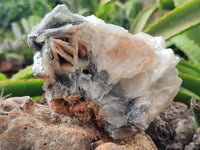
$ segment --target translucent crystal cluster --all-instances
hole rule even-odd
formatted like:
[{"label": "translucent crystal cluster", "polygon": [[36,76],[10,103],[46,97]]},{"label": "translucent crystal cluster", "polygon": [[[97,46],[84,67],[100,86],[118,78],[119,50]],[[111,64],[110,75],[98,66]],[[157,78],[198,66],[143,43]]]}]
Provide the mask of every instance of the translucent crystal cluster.
[{"label": "translucent crystal cluster", "polygon": [[104,116],[103,120],[105,128],[114,139],[124,138],[140,130],[145,130],[158,114],[168,106],[178,92],[181,80],[178,76],[178,72],[175,67],[179,61],[179,58],[175,56],[171,49],[166,49],[163,37],[156,37],[143,33],[133,35],[123,28],[115,25],[105,23],[104,21],[93,16],[84,17],[70,12],[66,5],[59,5],[43,18],[40,24],[33,28],[31,33],[28,38],[28,43],[35,53],[33,70],[36,77],[44,79],[44,87],[48,101],[57,97],[66,97],[74,93],[79,96],[82,102],[87,96],[92,100],[94,104],[98,105],[99,113]]}]

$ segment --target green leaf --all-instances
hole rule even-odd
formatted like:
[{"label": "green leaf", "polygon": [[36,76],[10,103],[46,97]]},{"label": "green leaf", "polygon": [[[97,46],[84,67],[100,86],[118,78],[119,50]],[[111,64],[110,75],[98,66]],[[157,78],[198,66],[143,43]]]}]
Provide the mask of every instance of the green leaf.
[{"label": "green leaf", "polygon": [[183,33],[185,36],[191,40],[193,40],[200,48],[200,25],[198,25],[188,30]]},{"label": "green leaf", "polygon": [[175,8],[173,0],[161,0],[161,2],[163,9],[171,10]]},{"label": "green leaf", "polygon": [[[14,97],[15,96],[36,96],[41,95],[44,91],[42,90],[43,80],[39,79],[25,79],[23,80],[16,81],[8,80],[0,81],[0,86],[3,86],[4,88],[4,96],[10,94]],[[0,89],[0,94],[2,90],[3,89]]]},{"label": "green leaf", "polygon": [[31,66],[27,66],[25,69],[21,70],[17,73],[12,76],[11,79],[11,80],[15,80],[26,79],[34,78],[34,76],[32,70],[32,64]]},{"label": "green leaf", "polygon": [[173,43],[181,50],[186,54],[193,63],[198,65],[199,63],[200,65],[200,47],[191,40],[186,37],[185,35],[181,34],[179,35],[178,35],[170,39],[171,42]]},{"label": "green leaf", "polygon": [[[189,109],[190,107],[190,101],[193,96],[193,95],[190,94],[184,91],[180,90],[174,99],[174,101],[183,103],[187,105],[188,107]],[[196,98],[197,101],[200,101],[200,98]]]},{"label": "green leaf", "polygon": [[194,96],[198,98],[200,98],[199,95],[195,94],[194,92],[187,89],[181,86],[180,89],[181,90],[185,92],[190,95]]},{"label": "green leaf", "polygon": [[133,33],[137,33],[141,32],[144,28],[149,19],[153,13],[153,11],[154,13],[157,7],[155,6],[150,6],[144,9],[139,13],[131,26],[130,32]]},{"label": "green leaf", "polygon": [[192,107],[192,112],[193,116],[192,114],[195,124],[194,123],[195,129],[196,131],[200,126],[200,111],[195,109],[195,108]]},{"label": "green leaf", "polygon": [[97,12],[96,11],[98,8],[98,0],[90,0],[90,2],[93,12]]},{"label": "green leaf", "polygon": [[176,7],[178,7],[182,5],[186,2],[192,1],[190,0],[174,0],[174,3]]},{"label": "green leaf", "polygon": [[157,1],[157,5],[160,18],[161,17],[163,16],[163,8],[161,2],[161,0],[155,0]]},{"label": "green leaf", "polygon": [[168,39],[200,23],[200,1],[198,0],[194,0],[187,3],[185,3],[181,6],[176,8],[172,11],[167,14],[161,18],[154,24],[150,26],[149,27],[149,28],[145,30],[145,32],[154,36],[162,36],[166,39]]},{"label": "green leaf", "polygon": [[127,17],[130,18],[128,17],[133,17],[132,14],[132,13],[134,10],[135,1],[129,1],[131,0],[127,1],[126,1],[125,5],[126,11],[125,10],[126,16]]},{"label": "green leaf", "polygon": [[142,1],[135,1],[134,6],[134,10],[135,18],[137,16],[142,9],[142,5],[143,5]]},{"label": "green leaf", "polygon": [[179,78],[180,76],[183,81],[181,87],[184,87],[182,88],[189,90],[187,91],[191,91],[191,92],[196,94],[196,95],[200,96],[200,78],[195,77],[191,75],[186,74],[179,72]]},{"label": "green leaf", "polygon": [[109,12],[111,13],[112,7],[115,5],[113,4],[115,3],[111,2],[107,4],[102,3],[104,4],[100,4],[96,12],[95,11],[95,16],[98,17],[99,17],[103,14],[108,15],[110,15],[106,13]]},{"label": "green leaf", "polygon": [[30,97],[35,101],[36,101],[40,99],[42,97],[40,96],[33,96],[35,97]]},{"label": "green leaf", "polygon": [[5,75],[2,73],[0,73],[0,81],[5,80],[7,79],[6,75]]},{"label": "green leaf", "polygon": [[100,0],[100,5],[104,5],[109,2],[113,0]]},{"label": "green leaf", "polygon": [[194,76],[200,78],[200,71],[199,66],[195,65],[192,63],[188,61],[182,60],[181,60],[177,66],[176,66],[180,72]]},{"label": "green leaf", "polygon": [[[199,33],[200,29],[200,25],[198,25],[188,30],[183,33],[185,36],[191,40],[193,40],[196,44],[200,46],[200,31]],[[176,6],[177,7],[182,5],[183,3],[191,1],[192,0],[174,0],[174,2]]]}]

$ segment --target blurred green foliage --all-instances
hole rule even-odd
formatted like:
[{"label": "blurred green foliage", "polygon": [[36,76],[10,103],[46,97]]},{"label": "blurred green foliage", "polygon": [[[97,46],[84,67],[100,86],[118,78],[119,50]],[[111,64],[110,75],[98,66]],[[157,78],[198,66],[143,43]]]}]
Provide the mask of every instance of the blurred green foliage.
[{"label": "blurred green foliage", "polygon": [[52,7],[56,5],[56,1],[52,0],[4,0],[6,1],[1,0],[0,3],[0,21],[1,19],[0,26],[1,28],[0,33],[4,31],[5,29],[9,29],[11,21],[12,22],[18,22],[22,19],[20,18],[27,18],[32,15],[38,16],[42,16],[49,11],[51,11]]}]

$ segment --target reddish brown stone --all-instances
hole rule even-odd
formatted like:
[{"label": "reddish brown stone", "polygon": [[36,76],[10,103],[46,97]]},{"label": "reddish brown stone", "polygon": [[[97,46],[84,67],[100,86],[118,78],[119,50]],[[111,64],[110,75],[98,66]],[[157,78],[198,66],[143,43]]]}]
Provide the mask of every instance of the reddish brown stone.
[{"label": "reddish brown stone", "polygon": [[98,106],[94,104],[90,98],[86,98],[88,99],[82,102],[79,101],[79,96],[74,95],[76,94],[71,94],[70,96],[66,97],[61,97],[53,99],[50,101],[52,109],[58,114],[64,114],[71,117],[76,117],[84,123],[87,123],[92,122],[96,124],[100,127],[103,127],[103,116],[98,113],[99,111]]}]

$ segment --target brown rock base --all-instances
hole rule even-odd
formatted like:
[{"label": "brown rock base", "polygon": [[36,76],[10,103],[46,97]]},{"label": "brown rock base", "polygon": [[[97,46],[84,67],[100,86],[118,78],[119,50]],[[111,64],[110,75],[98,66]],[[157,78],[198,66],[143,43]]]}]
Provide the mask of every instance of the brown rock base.
[{"label": "brown rock base", "polygon": [[39,150],[92,150],[92,149],[99,150],[156,150],[156,148],[150,137],[143,132],[138,133],[131,137],[121,140],[114,141],[109,137],[107,133],[96,128],[92,123],[88,124],[85,124],[75,118],[72,119],[65,115],[60,115],[54,112],[50,107],[36,103],[31,98],[27,96],[28,97],[20,97],[10,98],[4,101],[0,109],[0,150],[15,150],[13,149]]}]

